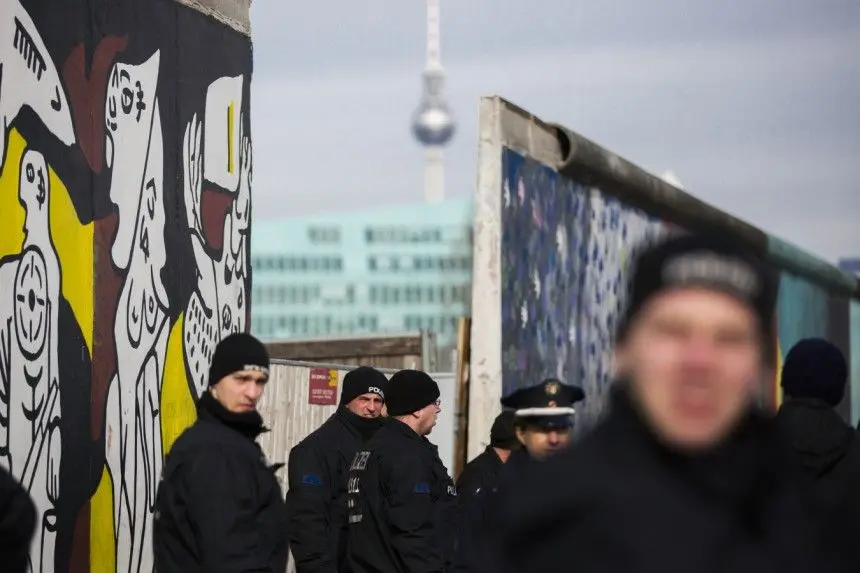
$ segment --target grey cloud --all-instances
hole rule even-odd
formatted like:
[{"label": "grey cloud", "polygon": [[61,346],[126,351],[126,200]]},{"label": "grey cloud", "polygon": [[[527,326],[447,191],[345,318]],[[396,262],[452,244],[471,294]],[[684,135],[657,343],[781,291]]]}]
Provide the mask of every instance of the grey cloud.
[{"label": "grey cloud", "polygon": [[[445,0],[441,1],[443,56],[448,62],[483,54],[515,54],[524,49],[579,49],[618,45],[637,47],[683,42],[703,42],[757,38],[791,37],[808,34],[856,31],[860,16],[860,6],[853,0],[721,0],[602,0],[598,2],[579,0]],[[252,11],[258,71],[275,69],[282,73],[286,64],[293,70],[354,69],[375,61],[420,62],[423,57],[424,9],[421,0],[366,0],[359,2],[340,0],[320,0],[298,4],[276,0],[255,0]]]}]

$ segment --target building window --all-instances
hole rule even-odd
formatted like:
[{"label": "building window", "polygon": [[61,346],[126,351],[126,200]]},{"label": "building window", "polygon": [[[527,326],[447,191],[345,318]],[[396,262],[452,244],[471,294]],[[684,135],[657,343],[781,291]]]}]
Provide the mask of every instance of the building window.
[{"label": "building window", "polygon": [[335,227],[310,227],[308,230],[309,241],[313,244],[336,244],[340,243],[340,230]]},{"label": "building window", "polygon": [[438,227],[434,227],[419,229],[403,226],[397,226],[393,227],[378,227],[365,229],[365,241],[368,243],[438,243],[442,242],[442,231]]}]

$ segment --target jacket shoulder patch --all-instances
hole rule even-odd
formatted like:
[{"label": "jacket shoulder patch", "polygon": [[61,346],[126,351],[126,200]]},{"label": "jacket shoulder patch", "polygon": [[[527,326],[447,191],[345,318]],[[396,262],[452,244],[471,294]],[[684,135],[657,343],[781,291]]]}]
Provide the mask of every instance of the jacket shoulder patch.
[{"label": "jacket shoulder patch", "polygon": [[414,493],[425,494],[430,494],[430,487],[428,483],[424,482],[420,482],[415,484],[413,489]]}]

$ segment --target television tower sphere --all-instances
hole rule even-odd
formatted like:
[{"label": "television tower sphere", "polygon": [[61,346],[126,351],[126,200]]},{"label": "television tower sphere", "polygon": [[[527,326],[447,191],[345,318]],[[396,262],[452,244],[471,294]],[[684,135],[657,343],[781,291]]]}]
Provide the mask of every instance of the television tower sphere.
[{"label": "television tower sphere", "polygon": [[422,145],[436,147],[446,145],[452,138],[455,131],[455,121],[443,95],[445,75],[440,66],[432,65],[423,72],[423,90],[421,102],[413,115],[412,130],[415,137]]},{"label": "television tower sphere", "polygon": [[412,128],[415,137],[423,146],[444,146],[452,139],[455,129],[455,123],[452,115],[447,106],[442,101],[430,101],[424,100],[415,113]]}]

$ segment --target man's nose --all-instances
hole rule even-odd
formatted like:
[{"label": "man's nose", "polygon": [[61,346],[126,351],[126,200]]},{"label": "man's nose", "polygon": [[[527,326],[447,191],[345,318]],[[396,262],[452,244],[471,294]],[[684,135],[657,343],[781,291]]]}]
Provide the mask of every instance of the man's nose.
[{"label": "man's nose", "polygon": [[254,402],[256,403],[262,395],[263,389],[262,385],[256,384],[252,384],[246,392],[246,396]]},{"label": "man's nose", "polygon": [[694,337],[688,341],[685,356],[684,366],[691,369],[699,369],[708,368],[712,366],[716,357],[715,346],[711,339],[704,337]]}]

